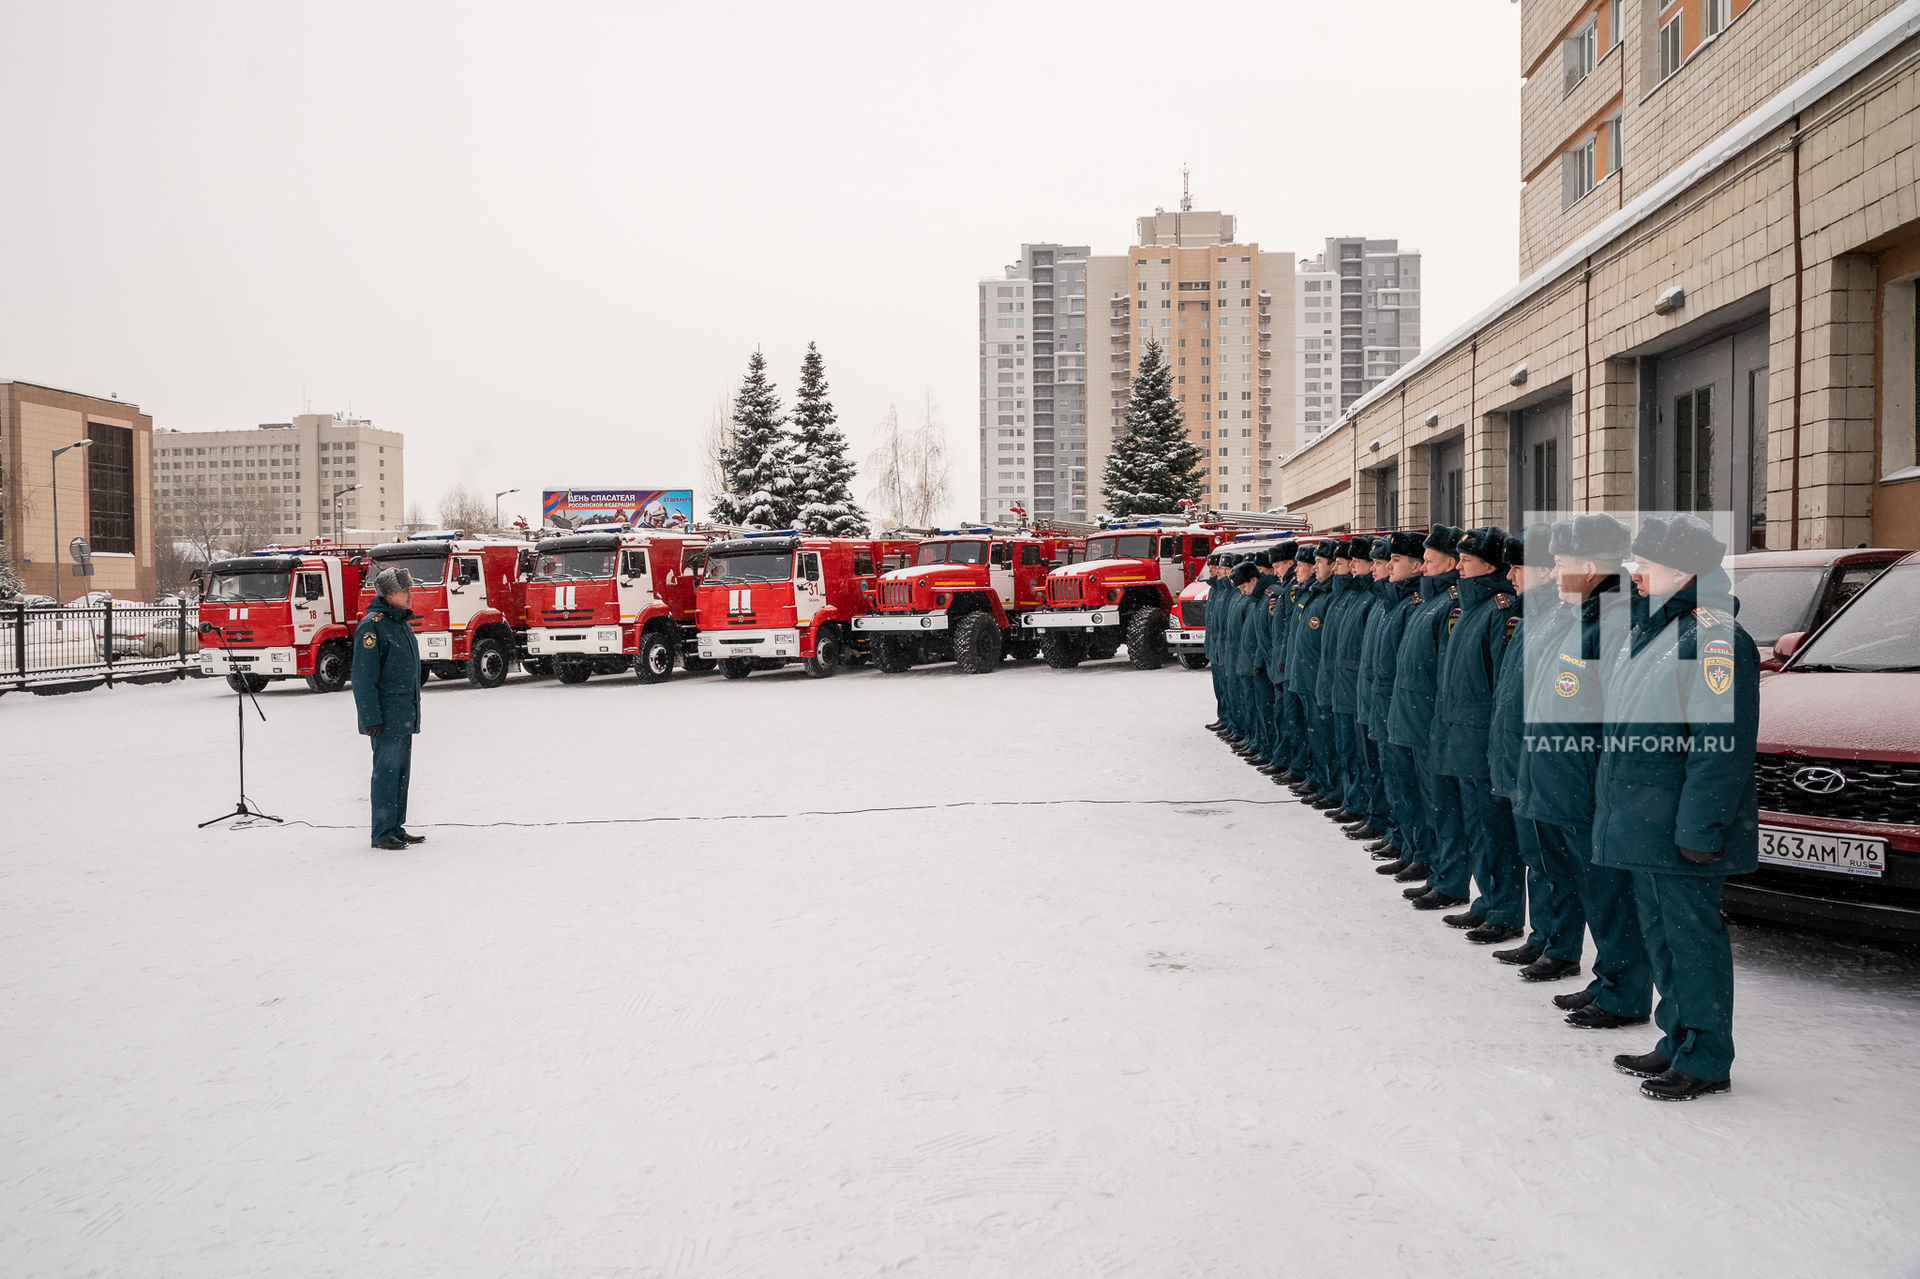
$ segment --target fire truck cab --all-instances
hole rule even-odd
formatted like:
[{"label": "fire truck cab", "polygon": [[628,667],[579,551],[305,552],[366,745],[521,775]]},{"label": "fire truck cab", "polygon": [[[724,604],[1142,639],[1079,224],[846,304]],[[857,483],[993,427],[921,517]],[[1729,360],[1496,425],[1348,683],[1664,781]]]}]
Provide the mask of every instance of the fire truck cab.
[{"label": "fire truck cab", "polygon": [[415,534],[407,541],[379,545],[370,550],[361,590],[361,614],[373,601],[372,582],[387,567],[404,567],[412,577],[411,622],[420,651],[423,680],[429,672],[446,680],[465,676],[475,687],[492,688],[504,683],[514,664],[523,657],[526,622],[526,575],[532,552],[525,542],[502,539],[469,539],[459,530]]},{"label": "fire truck cab", "polygon": [[698,590],[698,656],[718,663],[725,678],[742,679],[756,669],[773,669],[799,660],[810,677],[827,678],[850,659],[865,655],[850,623],[872,609],[880,572],[909,562],[915,543],[883,539],[830,538],[787,531],[753,533],[708,544],[706,572]]},{"label": "fire truck cab", "polygon": [[1140,669],[1157,669],[1168,656],[1165,631],[1176,596],[1202,573],[1208,555],[1237,529],[1215,524],[1187,524],[1177,517],[1112,522],[1086,540],[1085,561],[1053,570],[1045,581],[1045,608],[1026,615],[1026,625],[1041,634],[1041,651],[1049,666],[1069,669],[1084,660],[1111,658],[1124,642],[1130,664]]},{"label": "fire truck cab", "polygon": [[[1166,636],[1167,647],[1185,670],[1204,670],[1208,663],[1205,653],[1206,606],[1211,587],[1207,571],[1203,569],[1201,574],[1180,592],[1169,620]],[[1263,550],[1283,549],[1290,554],[1300,543],[1314,544],[1319,538],[1298,538],[1263,531],[1241,533],[1234,540],[1222,543],[1208,560],[1208,567],[1218,565],[1228,570]]]},{"label": "fire truck cab", "polygon": [[669,679],[677,660],[691,669],[711,668],[697,653],[697,589],[705,564],[708,535],[684,530],[638,529],[593,531],[543,539],[536,547],[527,589],[526,667],[535,675],[554,674],[563,683],[580,683],[592,675],[631,670],[643,684]]},{"label": "fire truck cab", "polygon": [[880,581],[876,611],[854,619],[853,628],[866,639],[874,666],[884,672],[904,671],[917,663],[952,660],[967,674],[993,670],[1007,654],[1026,659],[1038,655],[1041,635],[1024,624],[1027,613],[1044,605],[1044,581],[1050,570],[1080,558],[1085,540],[1059,532],[972,526],[935,532],[919,541],[913,565],[887,573]]},{"label": "fire truck cab", "polygon": [[304,677],[314,691],[333,692],[346,688],[350,678],[352,629],[360,617],[358,605],[365,558],[322,541],[306,547],[266,547],[240,557],[213,562],[205,572],[199,619],[214,628],[200,639],[200,669],[204,675],[225,677],[230,685],[257,691],[273,680]]}]

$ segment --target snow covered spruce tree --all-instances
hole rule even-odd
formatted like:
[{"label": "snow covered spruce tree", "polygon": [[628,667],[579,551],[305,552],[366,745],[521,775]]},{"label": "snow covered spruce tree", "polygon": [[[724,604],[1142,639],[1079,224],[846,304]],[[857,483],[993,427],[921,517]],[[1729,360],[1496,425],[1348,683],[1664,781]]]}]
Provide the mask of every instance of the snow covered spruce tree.
[{"label": "snow covered spruce tree", "polygon": [[847,441],[837,426],[837,415],[829,398],[822,359],[814,343],[809,344],[800,375],[793,418],[797,463],[794,492],[797,505],[796,526],[808,532],[834,536],[862,536],[868,532],[868,519],[852,497],[851,486],[855,469],[847,454]]},{"label": "snow covered spruce tree", "polygon": [[1183,414],[1173,394],[1171,373],[1163,347],[1151,339],[1143,351],[1127,407],[1124,433],[1115,441],[1103,474],[1103,492],[1108,512],[1115,516],[1174,512],[1182,500],[1200,501],[1203,486],[1201,449],[1186,436]]},{"label": "snow covered spruce tree", "polygon": [[771,528],[789,527],[798,511],[794,496],[794,448],[774,385],[767,379],[765,358],[757,349],[749,359],[747,374],[733,403],[731,440],[720,456],[727,491],[712,495],[709,505],[712,518],[723,523],[756,525]]}]

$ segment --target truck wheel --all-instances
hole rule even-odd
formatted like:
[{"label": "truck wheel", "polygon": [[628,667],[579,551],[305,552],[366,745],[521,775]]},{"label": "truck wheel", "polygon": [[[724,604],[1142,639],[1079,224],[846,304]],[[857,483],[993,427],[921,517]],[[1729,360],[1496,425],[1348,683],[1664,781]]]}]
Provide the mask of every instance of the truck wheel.
[{"label": "truck wheel", "polygon": [[591,668],[585,661],[572,657],[555,659],[555,675],[561,684],[578,684],[586,682],[592,673]]},{"label": "truck wheel", "polygon": [[1204,655],[1185,653],[1180,653],[1177,660],[1182,668],[1189,671],[1196,671],[1206,669],[1209,664],[1208,660]]},{"label": "truck wheel", "polygon": [[720,669],[723,677],[729,680],[737,680],[746,678],[753,670],[753,658],[729,658],[720,660]]},{"label": "truck wheel", "polygon": [[634,674],[641,683],[656,683],[668,679],[672,674],[675,658],[674,648],[663,631],[656,629],[645,632],[641,637],[633,663]]},{"label": "truck wheel", "polygon": [[311,691],[323,693],[339,692],[347,686],[350,676],[350,660],[348,647],[340,641],[331,641],[322,645],[316,654],[313,669],[306,678]]},{"label": "truck wheel", "polygon": [[681,661],[684,668],[688,673],[702,673],[709,672],[715,669],[718,662],[714,659],[700,657],[696,655],[683,655]]},{"label": "truck wheel", "polygon": [[1075,667],[1085,658],[1087,651],[1083,634],[1061,630],[1048,630],[1043,636],[1041,642],[1042,655],[1048,666],[1055,669],[1070,669]]},{"label": "truck wheel", "polygon": [[269,681],[266,677],[247,674],[236,674],[227,675],[226,680],[229,687],[236,691],[244,691],[256,693],[265,689]]},{"label": "truck wheel", "polygon": [[869,639],[869,645],[872,662],[876,669],[884,673],[900,673],[909,669],[911,664],[903,642],[898,636],[883,634]]},{"label": "truck wheel", "polygon": [[1116,656],[1121,643],[1118,632],[1111,629],[1104,629],[1087,638],[1087,656],[1094,660],[1107,660]]},{"label": "truck wheel", "polygon": [[1002,634],[992,615],[986,612],[973,612],[963,617],[953,631],[954,660],[960,670],[969,674],[988,673],[1000,664],[1003,654]]},{"label": "truck wheel", "polygon": [[835,674],[842,661],[842,648],[837,627],[828,626],[821,629],[815,639],[815,653],[810,657],[803,659],[803,669],[809,677],[817,679],[827,678]]},{"label": "truck wheel", "polygon": [[1165,636],[1167,614],[1156,606],[1137,610],[1126,623],[1126,639],[1129,664],[1136,669],[1153,670],[1161,668],[1165,663],[1168,653]]},{"label": "truck wheel", "polygon": [[479,688],[495,688],[505,683],[511,666],[505,647],[498,638],[484,637],[473,642],[467,664],[467,678],[472,685]]},{"label": "truck wheel", "polygon": [[543,678],[550,677],[553,673],[552,658],[526,658],[521,663],[523,670],[530,676],[537,678]]}]

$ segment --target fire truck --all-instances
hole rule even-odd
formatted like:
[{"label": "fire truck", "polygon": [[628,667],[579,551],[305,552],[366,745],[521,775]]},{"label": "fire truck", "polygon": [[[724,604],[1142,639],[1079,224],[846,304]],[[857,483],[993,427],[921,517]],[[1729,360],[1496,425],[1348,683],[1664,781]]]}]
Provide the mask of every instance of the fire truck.
[{"label": "fire truck", "polygon": [[911,563],[916,543],[911,540],[832,538],[787,531],[753,533],[708,544],[706,572],[697,592],[698,656],[717,663],[726,679],[742,679],[756,669],[774,669],[799,660],[808,676],[824,679],[849,660],[864,656],[863,640],[852,631],[851,622],[872,610],[880,573]]},{"label": "fire truck", "polygon": [[1040,634],[1023,624],[1027,612],[1043,606],[1044,582],[1048,571],[1081,558],[1085,539],[1058,531],[969,526],[935,531],[918,543],[913,566],[890,572],[880,579],[876,611],[852,620],[856,634],[865,637],[873,666],[884,672],[904,671],[917,663],[952,660],[967,674],[993,670],[1007,653],[1026,660],[1039,654]]},{"label": "fire truck", "polygon": [[[1204,653],[1206,620],[1205,613],[1210,583],[1204,571],[1179,593],[1169,619],[1166,635],[1167,648],[1187,671],[1205,669],[1208,663]],[[1317,544],[1319,537],[1287,538],[1273,532],[1240,532],[1233,541],[1221,544],[1208,561],[1219,564],[1229,569],[1258,552],[1283,546],[1290,554],[1299,544]]]},{"label": "fire truck", "polygon": [[709,534],[681,529],[594,530],[543,539],[536,547],[526,591],[527,627],[525,667],[533,674],[554,674],[563,683],[580,683],[594,674],[611,674],[630,669],[641,683],[655,683],[669,678],[677,660],[690,670],[711,669],[697,649],[697,588],[704,568]]},{"label": "fire truck", "polygon": [[1189,523],[1180,515],[1112,522],[1087,539],[1084,562],[1054,569],[1045,580],[1045,608],[1025,615],[1025,625],[1041,634],[1041,652],[1050,667],[1072,668],[1084,660],[1111,658],[1125,643],[1130,664],[1139,669],[1158,669],[1167,657],[1166,629],[1175,597],[1203,572],[1204,564],[1217,545],[1241,530],[1220,523]]},{"label": "fire truck", "polygon": [[412,577],[411,624],[419,647],[423,680],[429,672],[445,680],[465,677],[477,687],[490,688],[503,684],[515,663],[523,658],[526,623],[526,576],[533,554],[528,543],[508,539],[468,538],[462,530],[416,533],[407,540],[372,547],[361,585],[360,613],[373,602],[372,581],[385,567],[404,567]]},{"label": "fire truck", "polygon": [[204,571],[199,620],[214,627],[200,641],[200,670],[207,676],[224,676],[232,687],[258,691],[274,680],[304,677],[315,692],[336,692],[346,687],[350,678],[352,630],[360,617],[359,596],[367,561],[362,551],[346,550],[322,539],[304,547],[265,547],[242,557],[215,561]]}]

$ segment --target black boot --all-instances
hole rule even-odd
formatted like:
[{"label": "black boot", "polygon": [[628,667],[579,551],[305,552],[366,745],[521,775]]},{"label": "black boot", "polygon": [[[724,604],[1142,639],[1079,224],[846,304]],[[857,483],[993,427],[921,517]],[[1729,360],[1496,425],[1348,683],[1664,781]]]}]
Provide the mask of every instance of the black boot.
[{"label": "black boot", "polygon": [[1553,1005],[1564,1011],[1571,1011],[1591,1005],[1596,1000],[1591,990],[1583,989],[1578,991],[1570,992],[1552,997]]},{"label": "black boot", "polygon": [[426,842],[426,836],[422,835],[414,835],[402,829],[398,832],[398,836],[405,844],[418,844]]},{"label": "black boot", "polygon": [[1376,845],[1370,845],[1369,857],[1376,862],[1389,862],[1400,861],[1404,864],[1400,851],[1390,843],[1386,844],[1383,848],[1379,846],[1380,841],[1376,841]]},{"label": "black boot", "polygon": [[1614,1068],[1621,1073],[1644,1079],[1653,1079],[1665,1074],[1671,1069],[1671,1061],[1653,1052],[1638,1055],[1624,1054],[1616,1055],[1613,1059]]},{"label": "black boot", "polygon": [[1226,726],[1220,721],[1217,720],[1204,726],[1206,731],[1214,732],[1218,732]]},{"label": "black boot", "polygon": [[1304,780],[1289,768],[1284,768],[1273,775],[1273,780],[1280,785],[1290,786]]},{"label": "black boot", "polygon": [[1323,811],[1336,807],[1339,801],[1333,796],[1317,794],[1310,800],[1306,801],[1310,807]]},{"label": "black boot", "polygon": [[1532,964],[1542,956],[1542,950],[1528,942],[1522,946],[1493,952],[1493,957],[1500,962],[1512,965],[1521,966]]},{"label": "black boot", "polygon": [[1454,898],[1438,892],[1430,890],[1423,895],[1412,900],[1411,904],[1415,910],[1432,911],[1447,909],[1466,904],[1466,899]]},{"label": "black boot", "polygon": [[1524,967],[1519,974],[1522,980],[1535,983],[1560,980],[1577,975],[1581,972],[1580,964],[1576,961],[1560,960],[1544,956]]},{"label": "black boot", "polygon": [[1270,776],[1277,776],[1285,771],[1283,766],[1272,762],[1268,762],[1257,770]]},{"label": "black boot", "polygon": [[1352,812],[1341,806],[1325,814],[1329,819],[1344,826],[1354,822],[1364,820],[1362,815]]},{"label": "black boot", "polygon": [[1246,761],[1257,770],[1266,768],[1270,762],[1256,750],[1245,756]]},{"label": "black boot", "polygon": [[1371,854],[1376,854],[1395,851],[1388,837],[1382,836],[1364,850]]},{"label": "black boot", "polygon": [[[1443,917],[1443,922],[1456,929],[1469,930],[1478,928],[1485,923],[1484,917],[1472,913],[1470,909]],[[1463,898],[1460,904],[1465,904]]]},{"label": "black boot", "polygon": [[1429,865],[1417,863],[1412,863],[1399,872],[1395,874],[1394,879],[1401,883],[1413,883],[1427,880],[1431,873]]},{"label": "black boot", "polygon": [[1412,865],[1403,858],[1384,863],[1374,868],[1375,873],[1382,875],[1396,875]]},{"label": "black boot", "polygon": [[1623,1017],[1606,1011],[1594,1003],[1571,1012],[1564,1019],[1566,1024],[1578,1028],[1596,1030],[1604,1030],[1646,1024],[1650,1019],[1645,1016],[1634,1018]]},{"label": "black boot", "polygon": [[1422,881],[1402,890],[1403,898],[1411,901],[1426,896],[1431,890],[1429,884],[1424,881],[1426,877],[1422,876]]},{"label": "black boot", "polygon": [[1477,945],[1489,945],[1513,940],[1523,935],[1523,930],[1519,928],[1488,923],[1483,923],[1466,932],[1466,939]]},{"label": "black boot", "polygon": [[1351,840],[1360,841],[1372,841],[1380,839],[1383,833],[1369,823],[1364,823],[1357,828],[1350,826],[1344,829],[1343,833]]},{"label": "black boot", "polygon": [[1650,1099],[1664,1101],[1689,1101],[1702,1096],[1730,1091],[1730,1080],[1710,1081],[1703,1080],[1677,1069],[1671,1069],[1661,1075],[1645,1080],[1640,1086],[1640,1094]]}]

